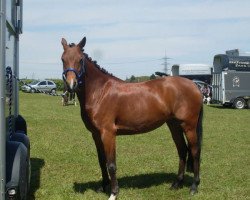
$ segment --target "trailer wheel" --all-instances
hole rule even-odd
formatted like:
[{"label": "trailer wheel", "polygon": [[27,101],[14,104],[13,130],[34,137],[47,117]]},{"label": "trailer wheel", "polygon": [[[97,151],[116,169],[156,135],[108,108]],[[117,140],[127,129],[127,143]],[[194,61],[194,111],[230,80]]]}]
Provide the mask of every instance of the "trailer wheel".
[{"label": "trailer wheel", "polygon": [[235,106],[233,107],[237,109],[241,109],[245,108],[246,105],[246,101],[242,98],[236,98],[233,105]]}]

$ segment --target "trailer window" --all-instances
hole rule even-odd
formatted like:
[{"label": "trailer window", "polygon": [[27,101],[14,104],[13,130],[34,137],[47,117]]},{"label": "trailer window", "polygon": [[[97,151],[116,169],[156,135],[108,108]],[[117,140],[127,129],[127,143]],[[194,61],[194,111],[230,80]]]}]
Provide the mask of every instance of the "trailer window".
[{"label": "trailer window", "polygon": [[221,57],[215,57],[214,60],[214,66],[217,66],[215,67],[220,66],[221,66]]}]

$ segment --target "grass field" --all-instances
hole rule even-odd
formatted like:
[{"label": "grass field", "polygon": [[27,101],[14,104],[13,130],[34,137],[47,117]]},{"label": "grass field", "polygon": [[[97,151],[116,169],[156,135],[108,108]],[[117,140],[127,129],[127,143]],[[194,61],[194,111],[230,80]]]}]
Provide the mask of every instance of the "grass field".
[{"label": "grass field", "polygon": [[[120,190],[119,199],[123,200],[172,199],[250,199],[250,109],[243,110],[227,109],[217,106],[205,106],[204,113],[204,131],[201,168],[201,182],[198,195],[190,197],[189,188],[192,180],[193,174],[186,173],[184,188],[177,191],[168,190],[175,177],[178,167],[178,159],[176,149],[168,129],[165,125],[150,133],[146,134],[130,136],[121,136],[117,138],[117,161],[118,169],[117,173]],[[107,200],[109,195],[94,192],[100,185],[101,178],[96,151],[91,135],[85,128],[80,118],[80,106],[61,106],[61,98],[39,94],[28,94],[20,92],[20,112],[27,121],[28,133],[31,143],[31,159],[32,169],[30,199],[49,200],[84,200]]]}]

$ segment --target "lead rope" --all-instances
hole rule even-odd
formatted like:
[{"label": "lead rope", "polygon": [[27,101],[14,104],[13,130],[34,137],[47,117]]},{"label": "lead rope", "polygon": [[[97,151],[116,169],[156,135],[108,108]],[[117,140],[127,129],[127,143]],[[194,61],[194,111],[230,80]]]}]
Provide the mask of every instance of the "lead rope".
[{"label": "lead rope", "polygon": [[8,125],[9,135],[10,139],[13,133],[12,126],[12,91],[13,93],[12,89],[12,85],[13,81],[12,80],[13,76],[12,75],[12,71],[11,67],[8,66],[6,69],[6,78],[7,80],[6,85],[8,89],[9,87],[9,98],[8,102],[9,110]]}]

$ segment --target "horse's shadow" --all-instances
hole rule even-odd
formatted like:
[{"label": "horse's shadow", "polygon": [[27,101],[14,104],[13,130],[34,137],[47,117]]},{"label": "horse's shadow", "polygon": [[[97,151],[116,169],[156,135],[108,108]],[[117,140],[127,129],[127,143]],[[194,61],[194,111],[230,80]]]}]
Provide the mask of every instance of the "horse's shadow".
[{"label": "horse's shadow", "polygon": [[[118,178],[119,187],[122,188],[135,188],[140,189],[149,188],[153,186],[157,186],[166,183],[170,184],[174,182],[176,179],[177,174],[171,173],[165,173],[161,172],[161,173],[141,174],[139,175],[129,176]],[[97,191],[99,187],[100,189],[101,183],[100,181],[90,181],[92,182],[80,183],[75,182],[73,187],[76,193],[86,193],[84,192],[90,189],[91,190]],[[183,186],[188,188],[191,184],[193,179],[190,175],[185,175],[184,180],[184,182]]]}]

